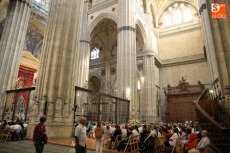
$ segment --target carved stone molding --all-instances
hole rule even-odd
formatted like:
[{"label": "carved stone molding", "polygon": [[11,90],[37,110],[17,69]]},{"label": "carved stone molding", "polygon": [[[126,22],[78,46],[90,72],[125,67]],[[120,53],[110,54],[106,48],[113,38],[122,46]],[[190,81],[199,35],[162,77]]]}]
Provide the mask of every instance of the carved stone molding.
[{"label": "carved stone molding", "polygon": [[110,69],[112,75],[115,75],[116,73],[116,68],[114,66],[112,69],[111,67],[111,71]]},{"label": "carved stone molding", "polygon": [[118,1],[110,0],[108,1],[104,1],[106,2],[96,4],[89,8],[88,14],[92,14],[93,13],[101,10],[105,8],[109,8],[107,7],[112,6],[118,3],[116,2]]},{"label": "carved stone molding", "polygon": [[122,31],[129,30],[135,32],[136,32],[136,29],[130,26],[123,26],[118,29],[118,33]]},{"label": "carved stone molding", "polygon": [[143,69],[143,63],[139,63],[137,66],[138,71],[142,71]]},{"label": "carved stone molding", "polygon": [[104,76],[105,76],[105,69],[102,69],[101,71],[101,75]]},{"label": "carved stone molding", "polygon": [[204,54],[196,54],[194,55],[186,56],[175,58],[164,60],[163,59],[161,63],[162,67],[165,67],[175,65],[179,65],[188,63],[192,63],[204,61],[206,60],[204,56]]},{"label": "carved stone molding", "polygon": [[195,31],[201,30],[201,28],[200,24],[197,24],[193,25],[189,25],[185,27],[178,29],[164,30],[164,31],[162,30],[159,35],[160,40],[162,38],[164,38],[174,36],[181,34],[183,34]]},{"label": "carved stone molding", "polygon": [[82,42],[90,44],[90,42],[86,40],[80,40],[80,42]]}]

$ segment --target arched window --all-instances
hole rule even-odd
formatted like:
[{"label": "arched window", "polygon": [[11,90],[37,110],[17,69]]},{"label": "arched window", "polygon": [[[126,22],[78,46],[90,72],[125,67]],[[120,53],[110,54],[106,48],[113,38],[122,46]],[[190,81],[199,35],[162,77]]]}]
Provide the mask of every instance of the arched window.
[{"label": "arched window", "polygon": [[48,7],[50,2],[50,0],[35,0],[36,2],[44,6]]},{"label": "arched window", "polygon": [[174,24],[178,24],[182,23],[182,14],[180,10],[176,10],[173,14],[173,20]]},{"label": "arched window", "polygon": [[138,79],[137,86],[137,90],[140,90],[140,81]]},{"label": "arched window", "polygon": [[184,11],[184,16],[185,22],[193,21],[192,20],[192,12],[190,8],[186,8]]},{"label": "arched window", "polygon": [[93,59],[98,59],[99,57],[99,53],[100,51],[98,47],[95,47],[91,52],[91,59],[90,57],[91,61]]},{"label": "arched window", "polygon": [[172,24],[171,15],[170,14],[166,14],[164,17],[164,20],[165,26],[171,26]]}]

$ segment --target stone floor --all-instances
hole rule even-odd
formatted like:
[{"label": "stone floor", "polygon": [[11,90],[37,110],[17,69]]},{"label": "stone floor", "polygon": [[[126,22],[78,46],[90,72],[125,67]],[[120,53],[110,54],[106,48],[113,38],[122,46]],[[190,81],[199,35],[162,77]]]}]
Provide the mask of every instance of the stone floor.
[{"label": "stone floor", "polygon": [[[31,141],[27,140],[22,140],[24,141],[5,142],[0,142],[0,153],[35,153],[35,149]],[[46,144],[44,148],[44,149],[43,153],[75,153],[75,152],[74,148],[63,146],[56,145],[50,144]],[[88,150],[87,153],[95,153],[95,151]]]}]

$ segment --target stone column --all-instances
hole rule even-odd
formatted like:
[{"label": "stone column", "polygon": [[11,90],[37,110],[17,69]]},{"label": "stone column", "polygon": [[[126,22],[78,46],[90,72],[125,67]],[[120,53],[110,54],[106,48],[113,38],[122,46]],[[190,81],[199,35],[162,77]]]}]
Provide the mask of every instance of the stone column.
[{"label": "stone column", "polygon": [[[76,62],[78,66],[77,65],[76,72],[76,81],[77,81],[76,85],[80,87],[83,87],[86,82],[89,78],[88,79],[89,73],[89,67],[90,49],[90,40],[89,35],[87,31],[88,29],[87,30],[88,24],[87,26],[88,20],[88,16],[89,0],[84,0],[84,4],[82,16],[81,33],[80,39],[79,48],[77,52],[77,60]],[[87,93],[80,91],[79,90],[76,98],[77,102],[76,104],[77,106],[77,111],[76,111],[78,115],[83,113],[82,109],[84,108],[84,103],[87,103]]]},{"label": "stone column", "polygon": [[28,137],[31,138],[32,136],[34,126],[38,123],[40,117],[45,115],[47,118],[46,126],[47,128],[47,135],[51,138],[70,138],[72,135],[72,131],[74,119],[74,113],[72,109],[74,106],[75,81],[76,73],[75,69],[80,67],[76,64],[77,58],[77,54],[79,38],[79,26],[82,21],[82,15],[81,17],[83,6],[83,0],[79,1],[73,0],[52,0],[51,2],[47,24],[45,33],[40,66],[38,74],[35,95],[35,102],[34,111],[32,115],[32,119],[28,128]]},{"label": "stone column", "polygon": [[136,39],[135,18],[135,1],[133,0],[118,0],[118,18],[119,16],[118,23],[118,40],[117,61],[117,80],[118,96],[122,96],[123,90],[126,94],[126,97],[131,101],[130,104],[130,109],[135,108],[136,84],[136,75],[137,71],[136,66]]},{"label": "stone column", "polygon": [[210,15],[211,13],[211,4],[214,3],[222,3],[226,4],[227,8],[227,17],[224,19],[210,19],[210,23],[212,31],[213,38],[216,56],[217,59],[218,71],[219,69],[221,87],[223,95],[225,95],[226,101],[229,101],[230,97],[230,51],[230,38],[229,34],[230,28],[230,22],[228,14],[229,15],[230,14],[228,10],[229,6],[229,1],[227,0],[219,0],[213,1],[215,0],[209,0],[211,1],[206,1],[207,5],[207,9],[209,12]]},{"label": "stone column", "polygon": [[24,43],[28,25],[31,9],[31,0],[21,0],[23,1],[15,0],[10,0],[10,1],[7,13],[6,20],[3,32],[0,43],[0,96],[6,90],[12,89],[14,87],[18,74],[19,67],[20,63],[21,54],[23,50]]},{"label": "stone column", "polygon": [[77,58],[78,60],[76,61],[78,66],[76,70],[77,70],[76,75],[77,75],[76,80],[77,78],[77,83],[76,85],[80,87],[83,87],[86,82],[87,80],[88,82],[89,71],[89,67],[90,49],[90,40],[89,35],[87,31],[88,16],[89,0],[84,0],[84,6],[83,10],[81,31],[80,42],[79,49],[77,53]]},{"label": "stone column", "polygon": [[[216,79],[219,75],[218,67],[216,58],[215,49],[214,45],[212,32],[210,22],[210,17],[211,17],[210,13],[208,13],[207,9],[203,9],[203,11],[201,13],[201,17],[202,25],[204,36],[204,41],[207,57],[210,73],[211,79],[212,81]],[[199,2],[199,6],[201,6],[206,3],[206,0],[200,0]]]},{"label": "stone column", "polygon": [[157,115],[157,102],[156,95],[155,76],[155,59],[153,55],[147,55],[143,57],[143,74],[144,72],[143,78],[144,82],[143,89],[144,98],[142,102],[144,104],[142,105],[141,106],[141,112],[145,114],[147,123],[148,122],[154,122],[158,120]]}]

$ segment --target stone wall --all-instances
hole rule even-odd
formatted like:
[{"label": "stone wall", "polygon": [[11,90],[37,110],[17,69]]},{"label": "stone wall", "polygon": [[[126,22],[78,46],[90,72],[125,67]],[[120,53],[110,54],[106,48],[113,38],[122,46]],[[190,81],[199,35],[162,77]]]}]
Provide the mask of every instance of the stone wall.
[{"label": "stone wall", "polygon": [[186,30],[182,32],[164,35],[161,35],[159,41],[159,53],[161,60],[175,58],[180,57],[193,55],[203,53],[203,45],[204,47],[202,32],[201,28],[197,28],[197,29],[190,30]]}]

